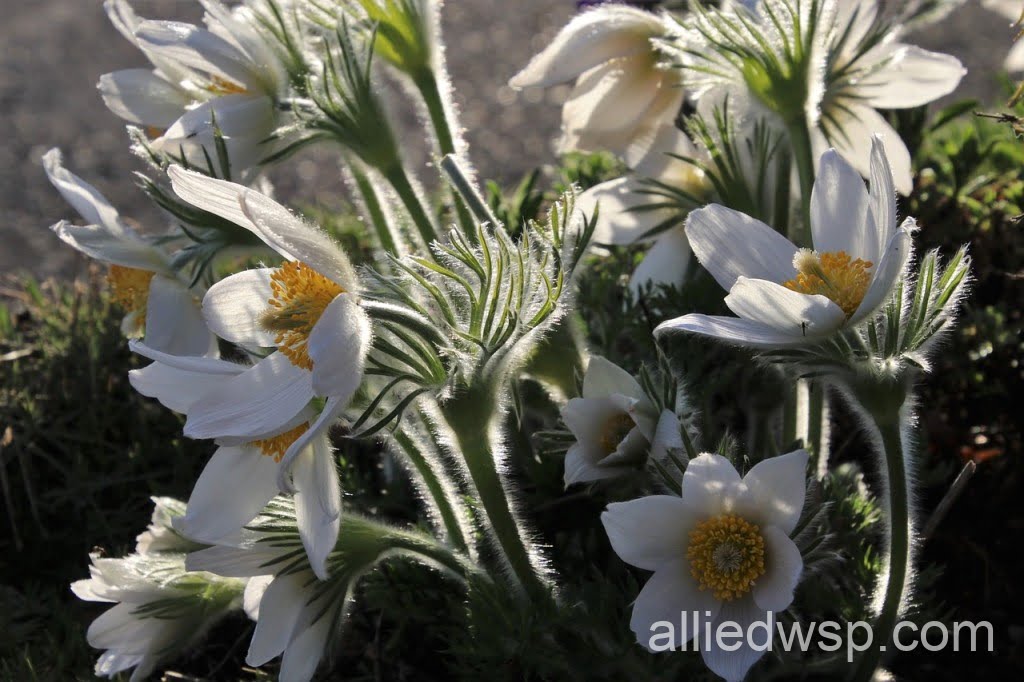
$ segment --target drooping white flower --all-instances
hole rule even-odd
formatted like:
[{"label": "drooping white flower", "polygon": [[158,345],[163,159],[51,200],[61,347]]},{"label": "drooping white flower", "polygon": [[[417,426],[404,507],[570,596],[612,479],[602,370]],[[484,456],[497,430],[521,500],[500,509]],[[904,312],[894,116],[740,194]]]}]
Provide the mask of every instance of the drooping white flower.
[{"label": "drooping white flower", "polygon": [[626,149],[625,162],[633,170],[632,174],[596,185],[582,193],[577,200],[577,208],[589,216],[597,214],[597,224],[592,239],[593,243],[624,245],[653,238],[651,248],[631,278],[630,287],[635,293],[652,284],[681,285],[685,278],[691,254],[682,225],[686,214],[679,205],[665,200],[662,189],[674,190],[699,200],[708,193],[708,185],[704,172],[699,167],[680,158],[699,159],[704,155],[685,133],[670,123],[641,135]]},{"label": "drooping white flower", "polygon": [[763,348],[797,346],[821,341],[843,328],[855,326],[878,309],[887,300],[904,271],[911,252],[911,235],[916,223],[909,217],[898,228],[892,174],[880,138],[873,138],[870,194],[856,170],[831,149],[822,158],[811,198],[811,230],[815,250],[800,249],[766,224],[718,204],[690,213],[685,230],[698,260],[728,293],[725,302],[738,318],[690,314],[659,324],[655,334],[677,330],[706,335],[739,345]]},{"label": "drooping white flower", "polygon": [[600,356],[591,356],[584,378],[582,397],[570,399],[561,412],[563,421],[577,439],[566,453],[564,479],[566,485],[619,476],[639,468],[654,437],[659,417],[657,410],[637,381],[621,368]]},{"label": "drooping white flower", "polygon": [[966,71],[957,59],[900,42],[902,26],[886,24],[880,15],[877,0],[761,0],[751,12],[737,5],[731,13],[702,12],[680,39],[689,46],[703,41],[704,49],[688,49],[682,57],[686,72],[698,95],[723,85],[744,88],[750,97],[778,115],[780,128],[791,127],[793,117],[805,119],[815,159],[828,147],[833,147],[867,178],[870,172],[870,136],[882,134],[892,164],[896,189],[908,195],[912,187],[911,159],[906,146],[877,109],[901,109],[924,105],[954,91]]},{"label": "drooping white flower", "polygon": [[[1024,15],[1024,3],[1019,0],[983,0],[983,6],[1004,16],[1016,26]],[[1014,73],[1024,71],[1024,41],[1017,39],[1004,60],[1004,68],[1009,72]]]},{"label": "drooping white flower", "polygon": [[186,504],[179,500],[168,497],[151,497],[154,507],[150,523],[146,530],[136,537],[136,553],[141,555],[156,554],[170,552],[185,553],[199,548],[197,543],[183,536],[173,528],[175,520],[185,514]]},{"label": "drooping white flower", "polygon": [[221,618],[241,606],[244,581],[203,573],[186,573],[184,554],[163,553],[143,555],[137,554],[122,558],[104,558],[91,553],[90,578],[74,582],[70,588],[81,600],[116,604],[91,623],[86,636],[90,646],[105,650],[96,663],[96,676],[110,677],[133,668],[130,680],[136,682],[145,678],[160,664],[188,650]]},{"label": "drooping white flower", "polygon": [[108,280],[114,298],[127,313],[121,327],[127,336],[145,338],[147,345],[166,352],[187,355],[216,355],[217,349],[216,338],[210,333],[201,314],[199,298],[202,292],[194,292],[181,282],[171,267],[167,254],[129,227],[116,210],[94,187],[64,168],[60,151],[53,148],[43,156],[43,165],[50,182],[88,224],[80,226],[62,220],[50,228],[66,243],[85,255],[110,265]]},{"label": "drooping white flower", "polygon": [[659,15],[616,4],[607,4],[581,13],[562,29],[553,41],[509,82],[513,88],[546,87],[575,80],[575,86],[564,106],[562,115],[563,135],[559,145],[561,151],[590,151],[605,150],[622,155],[639,136],[674,120],[682,105],[683,93],[676,70],[664,68],[652,40],[666,34],[666,25]]},{"label": "drooping white flower", "polygon": [[[654,652],[680,648],[696,636],[705,662],[712,671],[731,682],[739,682],[765,651],[752,648],[746,635],[741,641],[730,638],[727,645],[739,644],[736,650],[723,650],[715,634],[720,623],[733,622],[743,629],[744,636],[752,623],[765,621],[790,605],[804,566],[801,553],[790,537],[798,522],[804,505],[807,452],[800,450],[759,462],[742,479],[730,462],[720,455],[704,454],[691,460],[683,476],[681,496],[657,495],[609,505],[601,518],[614,550],[625,562],[653,573],[634,603],[630,626],[641,644]],[[711,638],[704,640],[705,626],[710,625]]]},{"label": "drooping white flower", "polygon": [[182,153],[189,163],[205,168],[204,148],[211,158],[216,158],[214,121],[222,133],[233,168],[240,174],[257,163],[271,151],[263,143],[280,122],[281,109],[275,105],[287,94],[289,73],[258,27],[259,23],[252,10],[242,5],[232,12],[217,0],[202,0],[207,28],[179,22],[144,20],[136,16],[126,0],[109,0],[104,4],[114,26],[146,55],[154,69],[126,69],[103,75],[98,86],[108,108],[123,119],[152,133],[151,149],[177,158]]}]

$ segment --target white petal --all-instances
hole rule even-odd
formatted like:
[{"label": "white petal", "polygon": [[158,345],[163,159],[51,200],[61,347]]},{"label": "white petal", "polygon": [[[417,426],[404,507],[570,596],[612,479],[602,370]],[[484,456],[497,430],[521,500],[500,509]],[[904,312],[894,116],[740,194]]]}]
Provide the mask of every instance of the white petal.
[{"label": "white petal", "polygon": [[221,446],[212,456],[197,481],[190,496],[185,515],[174,520],[174,528],[187,537],[200,542],[211,543],[242,528],[256,517],[276,493],[277,464],[272,457],[263,455],[256,447]]},{"label": "white petal", "polygon": [[226,577],[249,577],[266,575],[282,567],[281,555],[289,550],[269,546],[265,543],[258,543],[251,540],[247,543],[239,543],[240,546],[217,545],[190,553],[186,557],[185,568],[189,571],[205,571]]},{"label": "white petal", "polygon": [[874,217],[869,208],[869,195],[860,174],[832,149],[822,154],[811,197],[811,225],[814,250],[820,253],[844,251],[853,258],[868,257],[865,248],[867,240],[873,241],[876,233]]},{"label": "white petal", "polygon": [[[661,566],[644,586],[634,603],[630,626],[642,646],[651,649],[651,637],[665,630],[654,625],[662,622],[671,624],[674,635],[673,647],[677,649],[704,630],[704,624],[715,619],[723,604],[715,599],[710,590],[701,590],[690,574],[690,566],[684,558]],[[662,636],[657,643],[667,646]]]},{"label": "white petal", "polygon": [[313,571],[322,581],[328,578],[326,560],[335,547],[340,527],[341,503],[341,491],[331,446],[326,437],[321,437],[314,440],[295,460],[292,471],[295,490],[295,508],[297,525]]},{"label": "white petal", "polygon": [[106,263],[155,272],[164,272],[168,270],[166,258],[160,251],[132,233],[123,233],[119,231],[112,231],[103,225],[96,224],[80,226],[63,220],[50,227],[63,242],[89,257]]},{"label": "white petal", "polygon": [[665,31],[656,15],[627,7],[607,6],[579,14],[563,28],[547,48],[533,58],[526,67],[508,83],[514,88],[533,86],[545,87],[569,81],[598,65],[614,58],[651,51],[649,39]]},{"label": "white petal", "polygon": [[[723,603],[711,627],[712,635],[709,642],[701,642],[702,656],[709,669],[729,682],[742,682],[750,668],[764,655],[764,651],[758,651],[751,647],[746,636],[751,625],[756,622],[765,622],[769,617],[766,610],[759,608],[750,595],[743,598]],[[743,632],[743,637],[725,638],[725,642],[731,649],[734,644],[740,644],[739,648],[733,651],[729,651],[719,648],[715,634],[719,624],[725,622],[736,623]],[[762,645],[763,627],[754,631],[757,644]],[[774,630],[774,621],[769,624],[772,634]]]},{"label": "white petal", "polygon": [[313,397],[310,372],[296,366],[283,354],[276,351],[242,373],[232,378],[194,403],[190,411],[184,432],[187,437],[199,439],[235,436],[257,438],[278,432],[303,410]]},{"label": "white petal", "polygon": [[137,340],[129,340],[129,347],[131,351],[159,363],[187,372],[228,376],[234,376],[246,370],[248,366],[209,356],[176,356],[151,348],[141,341]]},{"label": "white petal", "polygon": [[598,133],[609,133],[637,127],[644,119],[660,93],[663,78],[661,72],[653,68],[649,55],[639,55],[607,62],[587,72],[580,78],[563,107],[562,117],[563,127],[570,131],[580,129]]},{"label": "white petal", "polygon": [[334,397],[347,404],[361,384],[366,356],[369,350],[372,334],[370,319],[352,294],[340,294],[328,305],[310,333],[306,347],[313,364],[312,386],[316,395]]},{"label": "white petal", "polygon": [[258,163],[270,153],[270,149],[264,142],[273,130],[275,121],[273,103],[268,97],[253,97],[246,95],[224,95],[208,101],[188,110],[169,127],[161,136],[150,143],[150,147],[155,151],[177,158],[183,155],[190,164],[201,167],[207,166],[209,157],[216,165],[217,153],[216,127],[220,129],[233,174],[245,176],[245,172]]},{"label": "white petal", "polygon": [[844,311],[832,301],[823,295],[810,295],[796,292],[774,282],[740,277],[725,298],[726,305],[741,318],[770,327],[788,335],[813,339],[828,336],[842,326],[846,319]]},{"label": "white petal", "polygon": [[659,417],[651,443],[650,454],[655,460],[662,461],[667,457],[670,451],[683,450],[685,446],[681,432],[682,426],[678,416],[669,409],[664,409]]},{"label": "white petal", "polygon": [[118,212],[96,188],[64,168],[60,149],[52,148],[42,158],[43,166],[49,180],[62,196],[81,216],[88,224],[104,227],[108,235],[124,235],[130,231],[120,218]]},{"label": "white petal", "polygon": [[608,398],[573,398],[568,401],[561,411],[562,420],[580,443],[584,445],[589,459],[596,463],[606,455],[600,444],[603,430],[608,421],[624,413],[623,409],[617,404]]},{"label": "white petal", "polygon": [[655,330],[656,335],[667,332],[680,331],[710,336],[726,343],[755,348],[766,348],[787,347],[803,345],[807,342],[805,337],[782,332],[771,326],[761,323],[739,318],[696,314],[690,314],[661,323]]},{"label": "white petal", "polygon": [[160,59],[179,64],[194,71],[199,82],[205,82],[212,76],[247,89],[260,87],[260,81],[253,72],[254,66],[233,46],[223,39],[207,30],[181,22],[145,20],[136,27],[135,35],[142,49]]},{"label": "white petal", "polygon": [[803,570],[803,562],[799,549],[784,531],[774,526],[768,526],[760,530],[765,541],[765,550],[766,572],[755,583],[752,589],[752,593],[755,603],[761,608],[769,611],[778,612],[785,610],[793,602],[794,592]]},{"label": "white petal", "polygon": [[1008,53],[1003,65],[1004,69],[1010,73],[1018,73],[1024,70],[1024,42],[1018,41],[1013,46]]},{"label": "white petal", "polygon": [[180,356],[204,356],[217,347],[203,317],[199,303],[194,294],[177,280],[157,274],[151,279],[146,311],[145,344],[153,349]]},{"label": "white petal", "polygon": [[849,325],[854,325],[876,310],[887,301],[900,277],[903,275],[912,252],[911,232],[917,226],[913,218],[907,218],[890,240],[880,261],[874,269],[872,281],[860,305],[849,321]]},{"label": "white petal", "polygon": [[631,278],[629,286],[634,295],[639,296],[640,292],[649,286],[667,285],[678,288],[684,284],[689,267],[691,252],[686,234],[680,225],[662,233],[647,252]]},{"label": "white petal", "polygon": [[274,579],[274,575],[264,575],[250,578],[246,584],[243,597],[243,609],[247,616],[253,621],[258,621],[260,603],[265,592]]},{"label": "white petal", "polygon": [[310,682],[323,656],[331,626],[330,618],[326,616],[295,635],[285,650],[280,669],[279,682]]},{"label": "white petal", "polygon": [[627,150],[624,159],[627,165],[639,175],[670,182],[686,170],[694,170],[692,165],[675,157],[697,158],[701,154],[688,135],[678,128],[673,121],[641,131]]},{"label": "white petal", "polygon": [[[186,414],[194,403],[206,393],[218,387],[225,381],[226,375],[211,373],[185,371],[159,362],[155,362],[143,368],[129,371],[129,379],[132,387],[142,395],[157,399],[162,405],[175,412]],[[241,371],[245,368],[240,365],[236,365]]]},{"label": "white petal", "polygon": [[807,451],[801,449],[786,454],[762,460],[751,469],[743,479],[746,488],[737,504],[737,510],[744,518],[761,526],[776,526],[786,534],[794,530],[803,509],[806,486]]},{"label": "white petal", "polygon": [[599,184],[580,194],[576,201],[576,208],[589,218],[597,212],[597,222],[592,239],[595,244],[629,244],[649,236],[648,233],[663,222],[670,214],[664,210],[654,210],[640,209],[646,204],[659,201],[658,197],[643,193],[643,186],[637,178],[631,176],[619,178]]},{"label": "white petal", "polygon": [[566,488],[574,484],[594,481],[624,475],[630,471],[632,467],[619,466],[615,467],[606,467],[597,465],[603,453],[594,453],[586,449],[583,443],[578,442],[569,447],[565,455],[563,481]]},{"label": "white petal", "polygon": [[721,205],[714,204],[690,213],[686,223],[686,232],[692,249],[700,262],[724,289],[730,290],[739,276],[780,282],[790,279],[797,274],[792,262],[797,249],[789,240],[762,222]]},{"label": "white petal", "polygon": [[303,587],[308,575],[301,573],[277,576],[265,591],[260,602],[260,615],[246,658],[246,663],[252,666],[261,666],[281,654],[289,644],[306,603],[310,595]]},{"label": "white petal", "polygon": [[328,397],[320,414],[312,424],[309,429],[293,442],[282,458],[278,474],[278,487],[282,492],[294,494],[296,490],[291,479],[291,468],[294,461],[307,447],[314,439],[318,439],[340,416],[347,405],[347,400],[343,400],[333,397]]},{"label": "white petal", "polygon": [[594,355],[590,358],[584,377],[582,394],[584,398],[606,398],[614,394],[620,394],[639,399],[645,397],[643,389],[634,377],[624,370],[602,356]]},{"label": "white petal", "polygon": [[191,98],[181,89],[148,69],[126,69],[102,75],[98,87],[105,104],[110,111],[124,120],[137,125],[155,127],[161,129],[169,128],[182,114],[191,102]]},{"label": "white petal", "polygon": [[855,86],[854,91],[858,97],[863,97],[871,107],[884,109],[899,109],[921,106],[953,92],[967,71],[958,59],[950,55],[925,50],[915,46],[895,44],[886,52],[884,66],[875,70]]},{"label": "white petal", "polygon": [[871,209],[875,219],[876,233],[872,238],[867,234],[864,243],[864,253],[861,257],[877,265],[881,257],[884,247],[889,241],[897,226],[896,194],[892,172],[885,150],[883,139],[873,135],[870,162],[870,197]]},{"label": "white petal", "polygon": [[887,155],[892,167],[892,173],[896,190],[904,196],[909,194],[913,187],[913,181],[910,154],[899,135],[880,114],[870,107],[860,104],[851,104],[841,110],[834,112],[837,130],[829,129],[829,141],[843,157],[865,177],[870,177],[870,157],[871,141],[876,134],[881,136]]},{"label": "white petal", "polygon": [[223,339],[251,347],[274,347],[275,334],[263,327],[262,318],[269,308],[268,304],[273,296],[271,288],[271,276],[276,270],[272,268],[257,268],[236,273],[214,284],[207,292],[203,300],[202,311],[210,330]]},{"label": "white petal", "polygon": [[704,453],[690,461],[683,476],[681,496],[688,506],[703,515],[712,516],[731,511],[744,491],[744,487],[737,471],[727,459],[718,454]]},{"label": "white petal", "polygon": [[668,563],[684,559],[690,531],[695,523],[695,512],[692,507],[678,497],[667,495],[652,495],[625,502],[609,504],[607,510],[601,514],[601,520],[613,548],[623,561],[642,569],[656,571]]}]

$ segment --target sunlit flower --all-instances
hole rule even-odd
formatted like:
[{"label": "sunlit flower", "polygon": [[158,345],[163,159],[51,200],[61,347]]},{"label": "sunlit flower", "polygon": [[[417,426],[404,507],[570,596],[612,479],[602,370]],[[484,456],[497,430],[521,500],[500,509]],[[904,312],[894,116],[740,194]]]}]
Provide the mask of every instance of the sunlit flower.
[{"label": "sunlit flower", "polygon": [[550,45],[535,57],[510,83],[513,88],[546,87],[575,80],[575,86],[564,106],[562,115],[563,135],[559,145],[561,151],[581,150],[586,151],[607,150],[620,155],[641,135],[676,119],[684,96],[676,71],[663,67],[661,56],[651,41],[668,32],[660,15],[616,4],[607,4],[581,13],[562,29]]},{"label": "sunlit flower", "polygon": [[199,549],[197,543],[185,537],[173,528],[176,519],[184,515],[186,510],[186,504],[179,500],[168,497],[151,497],[154,507],[150,523],[146,530],[137,537],[136,544],[136,553],[143,555],[171,552],[182,553]]},{"label": "sunlit flower", "polygon": [[91,647],[105,650],[96,663],[95,672],[97,676],[111,677],[134,668],[130,678],[132,682],[144,679],[161,663],[188,651],[220,619],[241,606],[244,581],[220,577],[206,573],[186,573],[184,554],[137,554],[122,558],[104,558],[91,553],[90,578],[74,582],[70,588],[81,600],[116,604],[90,624],[86,637]]},{"label": "sunlit flower", "polygon": [[190,164],[206,167],[205,152],[216,159],[214,121],[223,136],[232,165],[239,174],[254,165],[270,152],[263,144],[279,122],[280,110],[275,104],[287,93],[288,77],[286,68],[258,28],[258,22],[251,9],[241,6],[231,12],[217,0],[204,0],[207,29],[180,22],[143,20],[136,16],[126,0],[109,0],[104,4],[114,26],[146,55],[154,69],[127,69],[103,75],[98,86],[108,109],[125,120],[142,127],[153,136],[151,148],[176,158],[183,153]]},{"label": "sunlit flower", "polygon": [[[1024,3],[1019,0],[983,0],[983,6],[1004,16],[1016,26],[1024,15]],[[1018,39],[1008,53],[1004,62],[1004,68],[1011,73],[1024,71],[1024,41]]]},{"label": "sunlit flower", "polygon": [[[710,670],[732,682],[739,682],[765,651],[752,648],[748,637],[728,642],[740,644],[736,650],[724,650],[714,633],[721,622],[735,622],[745,633],[752,623],[763,622],[790,605],[804,566],[800,551],[789,537],[798,523],[804,503],[807,451],[801,450],[761,461],[742,478],[725,457],[706,453],[690,461],[682,479],[681,497],[658,495],[610,505],[601,518],[614,550],[625,562],[653,573],[634,602],[631,626],[640,644],[655,652],[680,648],[697,635],[697,643]],[[705,626],[710,625],[711,639],[704,639]]]},{"label": "sunlit flower", "polygon": [[52,149],[43,156],[44,168],[51,183],[88,224],[80,226],[63,220],[52,226],[53,231],[66,243],[85,255],[109,265],[108,281],[112,296],[125,312],[122,329],[127,336],[145,338],[147,344],[165,352],[189,355],[217,354],[216,339],[207,328],[201,313],[198,296],[178,279],[165,252],[136,233],[120,216],[117,211],[94,187],[64,168],[60,151]]},{"label": "sunlit flower", "polygon": [[876,135],[872,145],[871,191],[869,195],[859,174],[833,150],[823,155],[811,199],[811,222],[814,250],[800,249],[764,223],[717,204],[691,213],[685,229],[698,260],[728,293],[725,302],[738,318],[691,314],[661,323],[654,333],[677,330],[711,336],[740,345],[756,347],[797,346],[821,341],[844,327],[853,327],[873,313],[887,300],[904,271],[911,252],[911,233],[916,224],[910,217],[898,228],[892,177],[882,143]]}]

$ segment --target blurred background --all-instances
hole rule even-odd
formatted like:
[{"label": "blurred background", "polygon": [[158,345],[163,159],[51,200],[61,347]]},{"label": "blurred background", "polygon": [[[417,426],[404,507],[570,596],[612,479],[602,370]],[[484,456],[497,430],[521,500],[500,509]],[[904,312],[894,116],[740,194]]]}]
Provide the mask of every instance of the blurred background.
[{"label": "blurred background", "polygon": [[[158,231],[164,225],[131,181],[130,171],[143,167],[129,152],[123,123],[106,110],[94,86],[101,74],[118,69],[144,66],[143,57],[108,22],[99,0],[0,0],[0,130],[5,131],[0,146],[0,274],[26,271],[39,276],[73,277],[84,271],[85,261],[60,243],[47,227],[62,218],[78,219],[47,182],[39,158],[51,146],[62,148],[68,168],[97,186],[125,216]],[[449,0],[443,14],[448,61],[473,158],[482,176],[511,184],[528,170],[553,161],[552,142],[558,131],[559,108],[569,88],[515,92],[506,86],[507,80],[546,44],[577,8],[573,0]],[[945,21],[916,34],[913,43],[959,56],[970,71],[955,97],[976,97],[991,105],[1003,97],[998,82],[1001,64],[1014,34],[1003,17],[982,9],[979,0],[970,0]],[[271,176],[281,196],[296,204],[337,204],[341,186],[334,162],[323,151],[288,162]],[[141,16],[197,22],[202,14],[195,0],[133,0],[133,5]],[[411,162],[422,169],[421,178],[432,180],[412,118],[404,126]]]}]

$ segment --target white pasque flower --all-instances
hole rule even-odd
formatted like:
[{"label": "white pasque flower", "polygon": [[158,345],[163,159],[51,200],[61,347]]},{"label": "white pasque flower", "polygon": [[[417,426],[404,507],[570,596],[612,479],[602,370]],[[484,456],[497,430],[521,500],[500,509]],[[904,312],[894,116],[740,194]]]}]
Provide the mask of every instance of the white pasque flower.
[{"label": "white pasque flower", "polygon": [[137,536],[136,543],[136,553],[141,555],[156,554],[170,552],[182,553],[198,549],[197,543],[185,537],[174,529],[174,521],[185,514],[187,504],[174,498],[154,496],[150,498],[154,505],[154,510],[151,516],[150,524],[144,532]]},{"label": "white pasque flower", "polygon": [[223,135],[232,166],[239,171],[250,168],[271,151],[262,144],[276,127],[280,113],[277,103],[287,94],[288,73],[260,30],[252,10],[242,5],[231,12],[218,0],[203,0],[207,29],[181,22],[141,20],[124,0],[106,0],[105,7],[114,26],[146,55],[154,68],[126,69],[103,75],[98,86],[108,109],[126,121],[141,126],[154,137],[152,149],[177,157],[182,152],[190,163],[205,167],[203,150],[216,159],[213,120]]},{"label": "white pasque flower", "polygon": [[870,195],[857,171],[831,149],[822,156],[811,199],[811,228],[814,250],[800,249],[764,223],[720,205],[711,205],[690,214],[685,229],[698,260],[728,293],[724,302],[738,317],[727,317],[690,314],[659,324],[654,333],[678,330],[706,335],[743,346],[766,348],[796,346],[821,341],[843,328],[855,326],[876,311],[887,300],[904,271],[911,253],[911,234],[917,224],[909,217],[898,228],[892,176],[881,140],[876,136],[872,143],[871,184]]},{"label": "white pasque flower", "polygon": [[[1016,27],[1024,14],[1024,3],[1020,0],[983,0],[983,6],[1006,17]],[[1004,67],[1007,71],[1012,73],[1024,71],[1024,41],[1017,39],[1004,60]]]},{"label": "white pasque flower", "polygon": [[166,352],[190,355],[215,355],[217,351],[216,339],[207,328],[201,313],[198,295],[178,279],[165,252],[145,239],[125,223],[117,211],[97,189],[64,168],[60,151],[53,148],[42,157],[43,165],[48,178],[61,195],[88,223],[81,226],[62,220],[51,227],[62,241],[89,257],[110,265],[108,279],[113,297],[126,312],[121,328],[128,337],[144,337],[148,345]]},{"label": "white pasque flower", "polygon": [[620,367],[600,356],[591,356],[584,378],[582,397],[570,399],[561,411],[562,420],[577,439],[566,453],[564,478],[565,486],[623,475],[642,467],[649,449],[655,457],[663,456],[669,447],[681,447],[679,419],[668,409],[660,414],[637,381]]},{"label": "white pasque flower", "polygon": [[96,663],[95,675],[109,677],[134,668],[130,681],[136,682],[148,676],[157,665],[189,649],[221,618],[241,606],[244,582],[208,574],[186,572],[184,554],[137,554],[122,558],[104,558],[91,553],[90,578],[72,582],[71,589],[81,600],[116,604],[91,623],[86,636],[91,647],[105,650]]},{"label": "white pasque flower", "polygon": [[690,250],[683,228],[685,213],[678,204],[667,202],[658,186],[675,189],[699,200],[708,194],[709,185],[703,169],[678,157],[701,160],[707,154],[697,147],[686,134],[669,122],[638,137],[625,151],[625,162],[633,170],[632,174],[596,185],[577,197],[576,208],[588,216],[597,215],[597,224],[592,239],[593,243],[623,245],[654,238],[653,244],[630,280],[630,289],[636,293],[650,285],[662,284],[681,285],[685,279],[690,258]]},{"label": "white pasque flower", "polygon": [[[681,496],[657,495],[609,505],[601,518],[614,551],[627,563],[654,573],[635,600],[630,626],[641,644],[654,652],[680,648],[696,636],[705,662],[712,671],[732,682],[739,682],[765,651],[752,648],[746,636],[735,651],[722,649],[715,634],[720,623],[737,623],[745,635],[749,626],[789,607],[803,569],[802,555],[790,536],[799,521],[804,502],[807,451],[799,450],[759,462],[742,479],[729,461],[720,455],[703,454],[690,461],[682,479]],[[709,625],[710,639],[703,637]]]},{"label": "white pasque flower", "polygon": [[662,16],[622,5],[608,4],[580,13],[562,29],[550,45],[532,59],[524,69],[510,80],[510,86],[517,89],[528,87],[547,87],[575,80],[575,85],[562,111],[563,135],[559,145],[560,151],[590,151],[605,150],[622,155],[635,139],[646,131],[674,121],[682,105],[683,93],[676,70],[664,67],[652,40],[668,33]]}]

